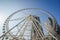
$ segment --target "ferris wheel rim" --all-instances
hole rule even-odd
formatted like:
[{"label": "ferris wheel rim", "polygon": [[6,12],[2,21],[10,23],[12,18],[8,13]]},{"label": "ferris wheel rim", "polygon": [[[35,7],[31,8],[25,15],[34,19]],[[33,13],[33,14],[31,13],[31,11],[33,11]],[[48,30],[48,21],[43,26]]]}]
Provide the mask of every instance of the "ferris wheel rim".
[{"label": "ferris wheel rim", "polygon": [[[52,17],[51,13],[45,10],[38,8],[24,8],[26,9],[22,9],[15,12],[10,15],[7,19],[9,19],[14,15],[19,12],[26,10],[40,10],[44,12],[46,13],[44,14],[46,14],[50,17],[52,18],[53,23],[53,27],[55,27],[55,23],[54,20],[55,22],[53,15]],[[5,24],[7,21],[6,19]]]},{"label": "ferris wheel rim", "polygon": [[[53,27],[55,27],[55,19],[51,13],[43,9],[39,8],[24,8],[26,9],[21,9],[17,11],[16,11],[10,15],[7,19],[9,19],[14,15],[19,12],[21,12],[27,10],[39,10],[43,11],[43,14],[45,14],[52,18],[53,23]],[[6,19],[5,23],[7,21]]]}]

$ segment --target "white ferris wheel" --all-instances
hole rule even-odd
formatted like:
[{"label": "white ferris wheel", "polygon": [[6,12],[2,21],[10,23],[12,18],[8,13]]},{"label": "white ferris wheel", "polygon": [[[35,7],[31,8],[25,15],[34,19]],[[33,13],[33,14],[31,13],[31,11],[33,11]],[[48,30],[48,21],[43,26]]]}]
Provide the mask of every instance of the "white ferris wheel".
[{"label": "white ferris wheel", "polygon": [[[4,23],[3,30],[3,34],[0,38],[2,39],[0,40],[51,40],[52,37],[54,40],[58,40],[56,36],[55,35],[55,27],[56,29],[55,25],[55,21],[54,17],[50,14],[50,12],[44,10],[39,8],[24,8],[26,9],[22,9],[17,11],[13,13],[8,17]],[[52,21],[49,20],[50,18],[51,20]],[[49,18],[49,19],[48,20],[48,18]],[[52,23],[51,24],[51,22],[52,22]],[[46,31],[45,32],[45,30],[46,30]],[[46,34],[46,35],[45,36],[45,34]]]}]

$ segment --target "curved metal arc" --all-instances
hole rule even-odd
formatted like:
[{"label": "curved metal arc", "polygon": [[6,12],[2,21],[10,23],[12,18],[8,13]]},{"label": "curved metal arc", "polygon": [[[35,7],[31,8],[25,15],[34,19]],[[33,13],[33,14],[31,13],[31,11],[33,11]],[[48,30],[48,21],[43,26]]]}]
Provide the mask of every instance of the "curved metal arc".
[{"label": "curved metal arc", "polygon": [[46,14],[52,18],[53,24],[53,28],[55,28],[55,20],[53,19],[55,19],[51,14],[51,13],[45,10],[38,8],[32,8],[30,9],[35,9],[36,11],[36,9],[41,11],[45,13],[43,14]]},{"label": "curved metal arc", "polygon": [[55,29],[55,22],[54,18],[51,14],[51,13],[47,11],[40,8],[24,8],[26,9],[22,9],[17,11],[10,15],[7,19],[10,18],[17,13],[25,10],[39,10],[45,13],[46,14],[48,14],[53,20],[53,26]]}]

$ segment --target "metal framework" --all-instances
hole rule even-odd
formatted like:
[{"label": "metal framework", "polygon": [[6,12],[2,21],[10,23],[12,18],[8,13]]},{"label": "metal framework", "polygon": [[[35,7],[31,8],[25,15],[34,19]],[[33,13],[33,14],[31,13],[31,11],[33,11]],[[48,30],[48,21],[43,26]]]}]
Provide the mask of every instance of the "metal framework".
[{"label": "metal framework", "polygon": [[[19,10],[11,14],[6,20],[4,23],[4,26],[3,26],[3,35],[2,36],[0,36],[0,38],[1,40],[59,40],[59,37],[56,35],[56,32],[55,29],[56,29],[56,23],[54,17],[48,11],[45,11],[46,10],[40,9],[40,8],[26,8],[26,9],[21,9],[21,10]],[[52,25],[51,24],[49,24],[49,21],[45,23],[42,23],[40,22],[40,17],[44,16],[44,15],[48,15],[51,18],[51,21],[52,21]],[[15,18],[11,19],[16,14],[20,12],[23,12],[26,11],[27,12],[28,11],[28,13],[30,12],[31,9],[32,13],[31,14],[25,14],[25,16],[22,17],[19,17],[14,19]],[[48,31],[48,35],[44,35],[43,29],[42,26],[44,26],[44,28],[46,28],[46,30]],[[36,11],[42,12],[41,14],[33,15],[33,10],[35,12]],[[11,24],[12,26],[10,26],[10,22],[16,21],[19,20],[18,24],[17,22],[16,23],[13,23]],[[20,14],[23,14],[23,13],[20,13]],[[14,24],[16,24],[15,26]],[[29,10],[29,11],[28,11]],[[36,12],[37,13],[37,12]],[[17,23],[17,24],[16,24]],[[13,25],[14,25],[14,26]]]}]

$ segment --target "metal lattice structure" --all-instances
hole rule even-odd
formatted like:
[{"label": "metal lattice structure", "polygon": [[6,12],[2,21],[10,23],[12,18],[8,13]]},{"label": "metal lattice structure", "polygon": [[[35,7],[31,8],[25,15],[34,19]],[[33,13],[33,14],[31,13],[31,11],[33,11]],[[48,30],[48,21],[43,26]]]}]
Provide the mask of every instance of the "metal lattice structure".
[{"label": "metal lattice structure", "polygon": [[[54,17],[47,11],[38,8],[26,8],[26,9],[22,9],[15,12],[9,16],[4,23],[4,26],[3,26],[3,35],[0,37],[1,40],[59,40],[59,36],[58,37],[56,32],[56,28],[57,26],[56,26],[56,23]],[[44,23],[44,22],[43,23],[40,21],[40,19],[42,16],[47,15],[47,17],[49,17],[49,19],[47,20],[47,22]],[[45,28],[48,32],[47,35],[44,35],[43,28]],[[14,15],[17,15],[17,16],[14,16]],[[34,13],[36,13],[35,15]],[[23,15],[23,16],[20,16]],[[44,21],[44,20],[41,20]],[[26,12],[28,12],[26,13]],[[31,12],[29,13],[29,12]],[[20,15],[20,14],[22,14]],[[47,19],[45,18],[45,19]],[[44,26],[42,27],[42,26]],[[18,14],[18,15],[17,14]]]}]

